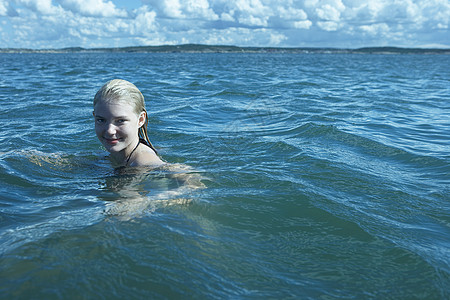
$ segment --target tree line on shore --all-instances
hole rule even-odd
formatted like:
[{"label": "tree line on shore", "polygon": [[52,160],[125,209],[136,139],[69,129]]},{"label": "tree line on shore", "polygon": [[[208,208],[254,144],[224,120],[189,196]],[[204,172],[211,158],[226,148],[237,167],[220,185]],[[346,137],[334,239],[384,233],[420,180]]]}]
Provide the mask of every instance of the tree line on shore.
[{"label": "tree line on shore", "polygon": [[367,47],[354,49],[336,48],[293,47],[245,47],[222,45],[185,44],[183,45],[140,46],[135,46],[112,48],[92,48],[72,47],[56,49],[35,49],[13,48],[0,48],[0,53],[85,53],[100,52],[123,53],[337,53],[364,54],[450,54],[450,49],[426,48],[412,48],[390,47]]}]

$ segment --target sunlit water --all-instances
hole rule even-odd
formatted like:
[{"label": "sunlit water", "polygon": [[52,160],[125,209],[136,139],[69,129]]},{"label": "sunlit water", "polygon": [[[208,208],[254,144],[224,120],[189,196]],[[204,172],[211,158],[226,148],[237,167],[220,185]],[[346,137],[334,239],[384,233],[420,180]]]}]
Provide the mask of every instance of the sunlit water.
[{"label": "sunlit water", "polygon": [[[0,54],[0,293],[4,299],[27,299],[234,298],[306,298],[448,299],[450,288],[450,56],[440,55],[227,54]],[[111,78],[122,78],[134,82],[144,94],[150,116],[150,138],[164,160],[174,165],[161,169],[113,170],[93,132],[92,98],[99,87]]]}]

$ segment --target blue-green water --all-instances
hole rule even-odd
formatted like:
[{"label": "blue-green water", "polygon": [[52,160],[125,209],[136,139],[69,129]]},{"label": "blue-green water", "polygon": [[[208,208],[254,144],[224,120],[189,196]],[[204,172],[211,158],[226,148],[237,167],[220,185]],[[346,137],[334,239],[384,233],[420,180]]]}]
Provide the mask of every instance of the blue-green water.
[{"label": "blue-green water", "polygon": [[[302,299],[448,299],[450,295],[450,56],[440,55],[229,54],[0,54],[0,293],[4,299],[142,299],[150,298],[197,299],[297,298]],[[121,173],[111,168],[93,131],[92,98],[99,87],[111,78],[123,78],[135,83],[145,95],[150,118],[150,138],[165,161],[178,165],[179,169],[145,170]],[[123,214],[110,213],[113,206]]]}]

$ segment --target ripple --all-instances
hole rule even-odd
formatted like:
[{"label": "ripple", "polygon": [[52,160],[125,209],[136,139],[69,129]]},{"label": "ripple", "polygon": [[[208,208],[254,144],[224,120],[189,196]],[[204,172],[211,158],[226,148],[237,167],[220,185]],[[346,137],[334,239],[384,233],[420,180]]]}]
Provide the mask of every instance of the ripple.
[{"label": "ripple", "polygon": [[[208,54],[93,53],[50,55],[0,55],[0,98],[2,123],[0,165],[0,244],[2,281],[1,288],[6,296],[49,298],[51,290],[61,296],[104,297],[122,298],[130,294],[168,298],[318,298],[322,297],[447,298],[450,283],[448,260],[449,206],[448,78],[448,56],[293,54]],[[149,131],[151,140],[167,162],[190,165],[194,170],[183,175],[199,175],[206,188],[187,191],[190,204],[164,205],[160,202],[119,204],[139,194],[168,199],[181,186],[174,173],[159,171],[136,181],[136,175],[113,171],[95,135],[92,120],[92,97],[101,85],[115,77],[131,80],[143,91],[150,117]],[[121,208],[133,208],[137,214],[122,218],[102,212],[116,203],[116,208],[107,211],[119,213]]]}]

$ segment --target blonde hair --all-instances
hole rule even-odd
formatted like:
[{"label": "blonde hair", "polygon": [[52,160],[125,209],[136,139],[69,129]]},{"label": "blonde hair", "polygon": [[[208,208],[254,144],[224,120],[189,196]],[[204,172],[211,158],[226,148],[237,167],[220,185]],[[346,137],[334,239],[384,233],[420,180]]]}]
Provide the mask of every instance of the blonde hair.
[{"label": "blonde hair", "polygon": [[96,94],[94,98],[93,104],[94,108],[99,101],[110,102],[124,102],[131,105],[134,109],[134,111],[138,116],[141,112],[145,112],[145,120],[144,125],[141,126],[138,131],[139,139],[144,141],[151,149],[157,153],[156,149],[153,146],[148,137],[148,132],[147,128],[148,124],[148,116],[147,112],[145,108],[145,104],[144,97],[138,88],[133,84],[125,80],[119,79],[114,79],[109,81],[100,88]]}]

